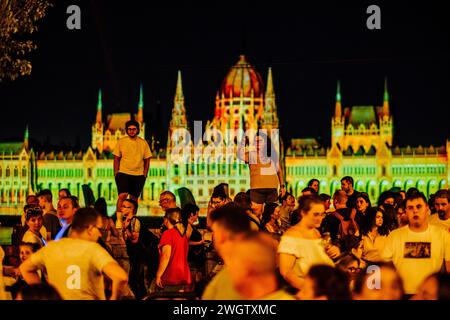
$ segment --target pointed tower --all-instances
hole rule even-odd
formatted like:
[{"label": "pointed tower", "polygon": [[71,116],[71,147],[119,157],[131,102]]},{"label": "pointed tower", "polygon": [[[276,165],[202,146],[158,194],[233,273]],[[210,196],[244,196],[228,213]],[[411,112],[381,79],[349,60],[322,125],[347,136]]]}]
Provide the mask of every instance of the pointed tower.
[{"label": "pointed tower", "polygon": [[274,89],[273,85],[272,70],[273,69],[269,68],[268,73],[267,82],[267,86],[265,94],[264,109],[263,117],[262,122],[262,127],[269,131],[272,129],[278,129],[278,120]]},{"label": "pointed tower", "polygon": [[334,115],[332,119],[332,145],[338,144],[343,147],[344,133],[344,118],[342,113],[341,96],[340,86],[340,82],[338,79],[337,83],[337,87],[335,101],[335,111]]},{"label": "pointed tower", "polygon": [[383,103],[383,107],[382,111],[383,117],[388,117],[388,119],[390,115],[389,104],[389,96],[387,84],[387,78],[385,78],[384,88]]},{"label": "pointed tower", "polygon": [[23,146],[28,152],[29,148],[29,129],[27,124],[26,127],[24,135],[24,139]]},{"label": "pointed tower", "polygon": [[[174,100],[168,135],[166,156],[167,162],[167,185],[174,189],[178,186],[185,185],[184,176],[187,172],[190,158],[189,157],[192,149],[188,148],[193,146],[188,129],[182,85],[181,71],[178,71],[178,75]],[[189,141],[188,145],[184,144]]]},{"label": "pointed tower", "polygon": [[100,152],[104,151],[103,150],[103,140],[104,130],[103,132],[104,125],[102,121],[102,93],[101,89],[99,89],[98,94],[97,108],[96,121],[92,127],[92,140],[91,145],[92,149],[97,150]]},{"label": "pointed tower", "polygon": [[384,87],[383,102],[382,111],[380,117],[380,144],[383,145],[387,144],[389,147],[392,146],[393,140],[393,119],[390,113],[389,100],[389,96],[387,82],[387,78],[385,78]]},{"label": "pointed tower", "polygon": [[138,111],[135,118],[136,120],[140,125],[140,131],[139,136],[144,139],[145,139],[145,127],[143,109],[144,105],[143,98],[143,86],[141,82],[140,86],[140,90],[138,107]]}]

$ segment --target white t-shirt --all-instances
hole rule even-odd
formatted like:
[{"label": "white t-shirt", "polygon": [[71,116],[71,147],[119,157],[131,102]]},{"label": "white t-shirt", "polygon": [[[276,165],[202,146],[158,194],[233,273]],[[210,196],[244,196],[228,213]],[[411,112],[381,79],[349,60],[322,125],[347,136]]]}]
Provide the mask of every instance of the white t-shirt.
[{"label": "white t-shirt", "polygon": [[450,218],[446,220],[442,220],[440,219],[438,214],[437,213],[432,215],[429,218],[429,223],[437,226],[442,227],[446,230],[450,232]]},{"label": "white t-shirt", "polygon": [[297,258],[295,264],[295,272],[300,278],[305,278],[310,268],[315,265],[329,265],[334,267],[334,264],[331,258],[327,255],[323,246],[321,243],[323,239],[305,239],[289,236],[282,236],[278,249],[278,253],[283,253],[293,255]]},{"label": "white t-shirt", "polygon": [[137,136],[135,140],[127,136],[118,140],[114,149],[113,154],[116,156],[121,158],[119,168],[119,172],[124,173],[130,175],[137,175],[135,176],[143,175],[144,168],[144,164],[143,160],[151,157],[151,153],[150,148],[147,142],[143,139]]},{"label": "white t-shirt", "polygon": [[50,241],[47,246],[30,256],[31,261],[37,268],[47,271],[48,278],[48,282],[53,285],[65,300],[105,300],[104,283],[102,272],[103,268],[108,264],[115,261],[106,250],[97,243],[79,239],[63,238],[57,241]]},{"label": "white t-shirt", "polygon": [[392,261],[396,267],[403,280],[406,294],[413,294],[417,293],[418,288],[425,278],[431,274],[440,271],[443,265],[444,261],[450,261],[450,234],[441,228],[430,224],[425,232],[412,232],[408,225],[391,232],[388,237],[386,243],[382,256],[383,260]]}]

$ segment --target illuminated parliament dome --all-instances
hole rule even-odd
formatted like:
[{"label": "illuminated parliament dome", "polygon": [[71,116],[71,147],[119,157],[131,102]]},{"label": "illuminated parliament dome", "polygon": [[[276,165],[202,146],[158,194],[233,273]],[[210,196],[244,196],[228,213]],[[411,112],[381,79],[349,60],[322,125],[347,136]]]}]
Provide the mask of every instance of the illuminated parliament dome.
[{"label": "illuminated parliament dome", "polygon": [[223,81],[221,88],[221,92],[227,97],[231,96],[236,97],[240,97],[241,95],[244,97],[251,97],[253,92],[253,96],[257,97],[263,94],[264,88],[264,84],[261,75],[255,70],[251,64],[247,62],[245,55],[240,55],[239,60],[230,70]]}]

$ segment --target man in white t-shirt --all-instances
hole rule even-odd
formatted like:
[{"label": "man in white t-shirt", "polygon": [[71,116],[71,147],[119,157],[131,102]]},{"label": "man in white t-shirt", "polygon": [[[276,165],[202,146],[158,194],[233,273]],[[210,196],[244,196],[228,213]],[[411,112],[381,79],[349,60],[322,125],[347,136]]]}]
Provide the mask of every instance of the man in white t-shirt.
[{"label": "man in white t-shirt", "polygon": [[429,223],[435,225],[445,228],[446,230],[450,232],[450,192],[445,189],[438,190],[435,195],[434,204],[437,213],[430,216]]},{"label": "man in white t-shirt", "polygon": [[444,264],[447,271],[450,271],[450,234],[441,228],[428,223],[429,214],[429,210],[426,199],[423,193],[418,192],[407,196],[406,201],[406,212],[409,221],[409,225],[402,227],[391,232],[388,237],[386,243],[382,256],[383,260],[393,261],[404,282],[405,294],[410,295],[417,293],[418,288],[425,278],[431,274],[442,270]]},{"label": "man in white t-shirt", "polygon": [[149,168],[151,153],[149,145],[145,140],[138,136],[139,132],[139,124],[136,120],[131,120],[126,122],[125,126],[126,136],[118,140],[113,152],[114,158],[114,173],[118,191],[118,196],[117,209],[122,208],[122,201],[126,199],[128,195],[132,198],[137,201],[143,189]]},{"label": "man in white t-shirt", "polygon": [[110,300],[118,299],[128,280],[127,274],[111,256],[96,242],[101,235],[102,220],[99,214],[92,208],[84,208],[78,210],[75,215],[71,227],[71,232],[69,238],[63,238],[58,241],[52,241],[45,247],[32,255],[20,265],[20,271],[25,281],[29,284],[36,284],[41,282],[37,270],[46,270],[48,282],[53,285],[65,300],[106,300],[103,273],[112,280],[112,290]]}]

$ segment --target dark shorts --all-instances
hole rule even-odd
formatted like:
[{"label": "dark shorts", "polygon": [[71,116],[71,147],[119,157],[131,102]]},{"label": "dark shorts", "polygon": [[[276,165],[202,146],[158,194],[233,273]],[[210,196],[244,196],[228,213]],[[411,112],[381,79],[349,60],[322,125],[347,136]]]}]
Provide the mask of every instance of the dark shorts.
[{"label": "dark shorts", "polygon": [[137,198],[139,197],[142,191],[146,179],[144,175],[138,176],[130,175],[123,173],[119,172],[115,177],[115,179],[118,191],[118,194],[125,193],[129,194]]},{"label": "dark shorts", "polygon": [[276,188],[261,188],[257,189],[251,189],[250,192],[250,197],[251,201],[256,203],[259,204],[270,203],[274,203],[278,201],[278,193]]}]

